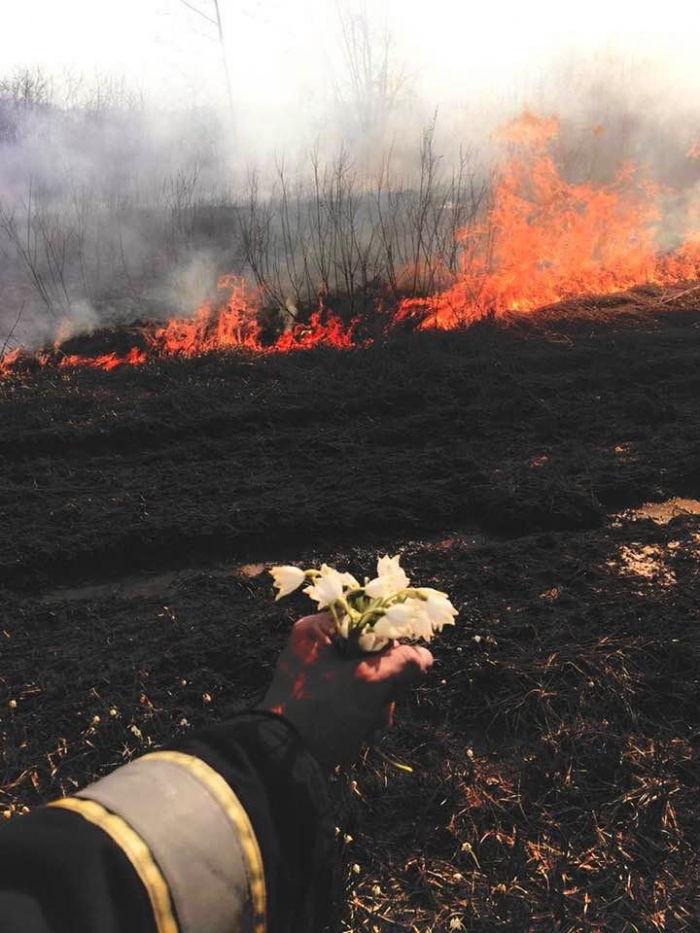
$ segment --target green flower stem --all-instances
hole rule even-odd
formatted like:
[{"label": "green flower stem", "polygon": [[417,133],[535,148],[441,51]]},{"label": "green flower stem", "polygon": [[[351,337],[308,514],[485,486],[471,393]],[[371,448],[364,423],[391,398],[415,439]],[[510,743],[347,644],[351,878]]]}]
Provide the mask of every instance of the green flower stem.
[{"label": "green flower stem", "polygon": [[368,624],[371,617],[375,615],[383,615],[386,607],[371,607],[363,612],[360,617],[358,624],[364,626]]},{"label": "green flower stem", "polygon": [[340,623],[337,615],[334,603],[331,603],[329,607],[334,620],[336,627],[336,631],[338,628]]},{"label": "green flower stem", "polygon": [[412,588],[409,588],[402,590],[390,597],[393,602],[404,602],[410,598],[418,598],[425,601],[428,597],[420,592],[418,589]]},{"label": "green flower stem", "polygon": [[384,762],[397,769],[409,773],[414,773],[414,768],[404,763],[392,759],[388,756],[375,745],[371,748]]},{"label": "green flower stem", "polygon": [[349,604],[346,598],[342,597],[332,604],[333,607],[339,606],[350,616],[351,620],[355,621],[360,618],[360,613],[353,607]]}]

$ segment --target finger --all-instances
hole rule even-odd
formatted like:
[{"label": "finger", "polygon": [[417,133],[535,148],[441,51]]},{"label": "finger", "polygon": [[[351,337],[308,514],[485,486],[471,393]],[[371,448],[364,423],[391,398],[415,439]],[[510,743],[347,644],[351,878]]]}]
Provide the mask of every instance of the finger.
[{"label": "finger", "polygon": [[316,614],[312,617],[315,621],[317,629],[326,635],[331,636],[336,633],[336,625],[333,617],[330,612]]},{"label": "finger", "polygon": [[295,623],[294,629],[306,637],[315,637],[325,644],[329,644],[332,637],[336,630],[334,620],[331,614],[327,612],[325,613],[319,613],[303,617]]},{"label": "finger", "polygon": [[429,650],[421,646],[411,645],[397,645],[389,650],[382,658],[379,665],[377,681],[393,681],[398,688],[402,688],[419,680],[430,668],[434,662],[434,658]]}]

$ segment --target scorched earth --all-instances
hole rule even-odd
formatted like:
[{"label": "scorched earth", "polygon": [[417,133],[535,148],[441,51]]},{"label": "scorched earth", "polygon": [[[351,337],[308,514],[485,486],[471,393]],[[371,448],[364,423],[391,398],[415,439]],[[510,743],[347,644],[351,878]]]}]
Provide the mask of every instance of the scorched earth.
[{"label": "scorched earth", "polygon": [[435,644],[437,662],[429,678],[405,703],[383,750],[414,768],[412,774],[393,768],[369,749],[354,769],[333,776],[342,877],[343,929],[595,931],[690,930],[699,913],[700,787],[700,575],[700,314],[697,291],[661,286],[565,304],[526,317],[483,320],[466,331],[393,333],[369,346],[264,354],[247,351],[160,359],[107,371],[81,366],[19,366],[0,380],[0,587],[1,808],[8,819],[85,783],[180,732],[223,717],[260,696],[303,597],[275,605],[266,565],[289,562],[369,572],[379,552],[402,553],[404,565],[424,584],[448,591],[461,613],[457,625]]}]

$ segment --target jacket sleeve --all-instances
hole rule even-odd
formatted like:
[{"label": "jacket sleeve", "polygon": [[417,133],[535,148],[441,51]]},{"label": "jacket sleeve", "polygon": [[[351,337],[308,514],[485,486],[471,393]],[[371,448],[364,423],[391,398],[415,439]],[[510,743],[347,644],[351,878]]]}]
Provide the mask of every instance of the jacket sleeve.
[{"label": "jacket sleeve", "polygon": [[326,929],[334,913],[333,828],[325,777],[293,727],[283,717],[256,710],[188,736],[167,748],[133,761],[75,795],[36,810],[0,830],[0,933],[268,933],[312,933]]}]

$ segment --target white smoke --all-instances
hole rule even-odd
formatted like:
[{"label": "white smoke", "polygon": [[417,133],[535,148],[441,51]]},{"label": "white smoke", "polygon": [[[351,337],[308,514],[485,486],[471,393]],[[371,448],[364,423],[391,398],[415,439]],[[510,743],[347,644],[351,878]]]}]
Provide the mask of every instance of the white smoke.
[{"label": "white smoke", "polygon": [[[482,6],[438,0],[428,5],[417,0],[337,0],[291,0],[233,6],[221,2],[233,99],[232,115],[225,90],[220,49],[207,21],[177,0],[167,0],[158,12],[132,0],[110,7],[107,23],[88,0],[59,5],[27,0],[5,12],[0,48],[8,69],[0,75],[0,344],[23,310],[14,334],[31,343],[56,337],[60,325],[74,332],[137,317],[191,313],[214,289],[219,272],[251,272],[241,242],[241,221],[249,208],[251,171],[257,170],[257,227],[260,257],[270,256],[289,233],[280,224],[281,184],[302,192],[313,182],[314,164],[332,172],[341,150],[356,193],[371,188],[391,157],[391,184],[410,192],[419,184],[421,136],[437,112],[431,150],[446,177],[466,152],[472,180],[479,185],[504,152],[493,131],[524,108],[563,119],[559,153],[569,178],[608,184],[626,159],[647,166],[651,178],[675,190],[663,196],[667,217],[662,241],[671,247],[682,235],[688,209],[698,198],[700,163],[687,155],[700,136],[700,81],[694,45],[700,6],[681,0],[658,5],[591,0],[573,16],[570,5],[550,0],[498,0]],[[278,304],[300,299],[280,281]]]}]

